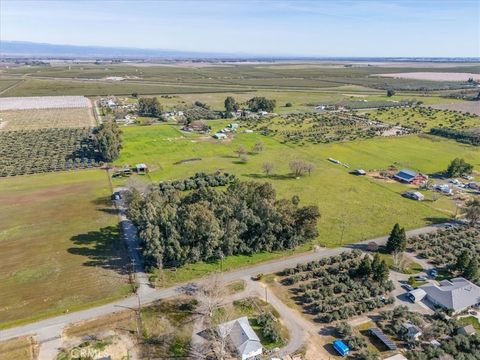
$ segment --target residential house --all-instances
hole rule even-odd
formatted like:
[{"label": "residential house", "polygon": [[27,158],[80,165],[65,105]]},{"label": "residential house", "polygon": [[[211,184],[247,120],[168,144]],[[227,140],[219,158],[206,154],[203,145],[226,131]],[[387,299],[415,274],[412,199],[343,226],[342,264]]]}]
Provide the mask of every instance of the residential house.
[{"label": "residential house", "polygon": [[406,331],[406,335],[405,333],[406,338],[414,340],[418,340],[422,334],[422,331],[415,325],[411,323],[407,322],[402,324],[402,326]]},{"label": "residential house", "polygon": [[427,179],[428,181],[428,176],[421,174],[409,169],[403,169],[393,176],[398,181],[414,185],[419,185],[423,184]]},{"label": "residential house", "polygon": [[459,313],[469,308],[480,304],[480,287],[462,277],[458,277],[450,280],[444,280],[440,282],[440,285],[432,284],[425,285],[419,288],[425,291],[427,299],[435,305],[452,310],[454,314]]},{"label": "residential house", "polygon": [[247,317],[242,317],[220,325],[219,324],[218,331],[221,337],[225,339],[228,338],[236,350],[242,360],[251,359],[262,354],[263,348],[258,337],[250,325]]}]

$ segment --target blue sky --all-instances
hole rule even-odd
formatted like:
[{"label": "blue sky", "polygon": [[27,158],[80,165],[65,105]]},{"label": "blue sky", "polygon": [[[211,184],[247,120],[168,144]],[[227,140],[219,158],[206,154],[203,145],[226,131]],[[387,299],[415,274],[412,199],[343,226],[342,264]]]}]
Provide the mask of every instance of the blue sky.
[{"label": "blue sky", "polygon": [[196,1],[74,1],[0,0],[0,40],[15,40],[63,44],[113,46],[270,55],[316,56],[425,56],[480,57],[480,0],[415,0],[299,1],[256,1],[252,0]]}]

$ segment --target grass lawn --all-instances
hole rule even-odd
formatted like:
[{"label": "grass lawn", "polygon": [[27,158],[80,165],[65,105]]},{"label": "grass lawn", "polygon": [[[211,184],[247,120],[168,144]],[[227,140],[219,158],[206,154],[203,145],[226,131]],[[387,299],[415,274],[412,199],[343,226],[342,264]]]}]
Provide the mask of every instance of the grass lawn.
[{"label": "grass lawn", "polygon": [[[423,271],[423,267],[419,264],[406,258],[403,260],[405,261],[404,266],[402,273],[407,274],[416,274],[422,271]],[[390,269],[396,270],[394,266],[394,262],[391,254],[379,252],[380,253],[378,253],[381,259],[385,260],[386,264],[388,265]]]},{"label": "grass lawn", "polygon": [[[319,236],[314,242],[300,247],[296,251],[310,250],[314,243],[332,247],[384,235],[390,231],[393,224],[397,222],[408,229],[420,227],[432,222],[448,219],[454,212],[455,206],[448,199],[441,197],[436,201],[415,202],[400,196],[409,188],[401,183],[388,183],[365,177],[357,177],[349,174],[350,170],[327,161],[328,156],[350,164],[351,168],[383,169],[393,164],[399,168],[407,167],[427,173],[437,172],[446,168],[453,157],[460,157],[480,168],[480,149],[443,139],[412,136],[393,138],[377,138],[370,140],[321,145],[294,146],[281,144],[274,139],[257,134],[238,133],[232,141],[216,141],[207,136],[181,132],[177,126],[169,124],[124,127],[124,147],[116,164],[121,166],[125,164],[146,163],[152,171],[142,180],[157,182],[162,180],[181,179],[202,171],[210,172],[221,170],[234,173],[243,180],[268,181],[273,184],[280,198],[291,198],[295,193],[299,195],[303,205],[318,204],[322,216],[318,224]],[[186,281],[220,269],[220,263],[200,263],[187,266],[174,272],[166,271],[160,276],[161,283],[166,285],[173,282]],[[227,257],[223,262],[224,270],[231,269],[286,255],[285,253]],[[291,176],[288,163],[295,159],[304,159],[315,163],[316,169],[312,175],[297,179]],[[250,154],[247,163],[240,162],[234,151],[241,145],[250,150],[257,141],[265,143],[265,150],[258,154]],[[276,169],[275,174],[267,177],[262,172],[262,163],[267,161],[274,162]],[[209,122],[215,130],[223,127],[228,121],[220,120]],[[192,158],[201,158],[201,160],[183,163],[179,161]],[[121,184],[124,180],[120,179],[115,182]]]},{"label": "grass lawn", "polygon": [[100,170],[80,171],[0,179],[0,295],[0,328],[14,325],[109,301],[127,294],[130,290],[124,269],[125,261],[123,241],[119,238],[118,217],[113,214],[109,198],[110,190],[106,174]]},{"label": "grass lawn", "polygon": [[468,325],[473,325],[473,327],[478,331],[476,332],[480,332],[480,323],[478,319],[476,317],[472,316],[467,316],[469,317],[463,317],[459,319],[458,320],[459,323],[465,326]]}]

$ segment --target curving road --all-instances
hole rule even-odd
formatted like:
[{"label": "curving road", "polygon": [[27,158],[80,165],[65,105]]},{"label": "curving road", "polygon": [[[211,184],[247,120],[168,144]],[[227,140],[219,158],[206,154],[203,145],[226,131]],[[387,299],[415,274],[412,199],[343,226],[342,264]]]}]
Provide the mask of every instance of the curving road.
[{"label": "curving road", "polygon": [[[150,287],[148,281],[148,277],[143,270],[142,261],[136,260],[135,269],[139,286],[136,294],[124,299],[100,306],[66,314],[24,325],[0,331],[0,341],[11,339],[16,337],[32,335],[36,337],[37,341],[41,344],[58,339],[65,327],[81,321],[97,318],[101,316],[117,312],[127,308],[136,308],[140,305],[146,305],[159,300],[169,298],[183,292],[184,284],[157,290]],[[369,243],[373,241],[380,245],[386,242],[388,236],[384,236],[339,248],[325,249],[299,254],[224,273],[223,275],[224,281],[228,282],[248,278],[258,274],[278,272],[288,267],[293,267],[300,263],[305,263],[334,255],[357,248],[362,249]],[[123,222],[129,251],[134,259],[138,259],[138,239],[133,226],[126,218]],[[412,236],[436,231],[441,225],[432,225],[406,232],[408,236]],[[274,299],[272,305],[281,309],[286,306],[281,304],[280,300]],[[41,350],[40,359],[52,359],[43,355]],[[195,282],[200,284],[202,279]]]}]

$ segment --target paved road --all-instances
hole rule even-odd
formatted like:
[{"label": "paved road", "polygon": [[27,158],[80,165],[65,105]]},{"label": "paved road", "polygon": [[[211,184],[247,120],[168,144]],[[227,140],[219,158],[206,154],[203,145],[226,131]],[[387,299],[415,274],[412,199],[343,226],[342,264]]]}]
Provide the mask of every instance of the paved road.
[{"label": "paved road", "polygon": [[[136,268],[139,272],[138,277],[141,290],[137,294],[121,300],[100,306],[58,316],[10,329],[0,331],[0,341],[6,340],[21,336],[36,335],[44,341],[57,338],[64,327],[82,321],[92,319],[119,311],[126,308],[138,308],[138,304],[145,305],[161,299],[172,297],[182,292],[182,284],[168,288],[157,290],[148,287],[148,278],[140,267],[142,262],[138,261]],[[224,273],[223,277],[226,282],[247,278],[259,274],[276,272],[289,267],[293,267],[300,263],[305,263],[317,260],[327,256],[336,255],[344,251],[349,251],[355,248],[364,248],[369,242],[374,241],[380,245],[386,242],[388,236],[384,236],[354,244],[342,248],[326,249],[299,254],[275,260],[250,267]],[[406,232],[410,236],[436,231],[440,226],[433,225]],[[127,221],[127,241],[131,242],[133,246],[137,246],[133,240],[136,236],[133,226],[129,226]]]}]

